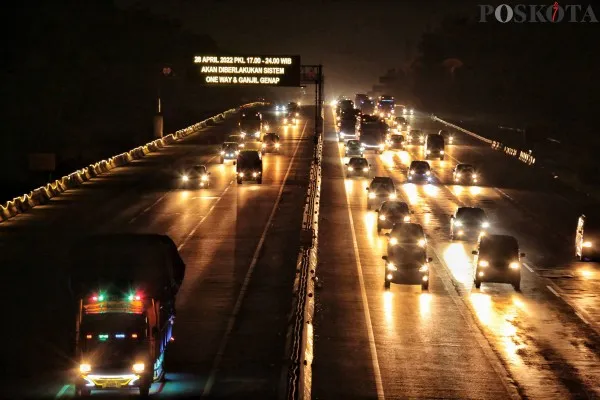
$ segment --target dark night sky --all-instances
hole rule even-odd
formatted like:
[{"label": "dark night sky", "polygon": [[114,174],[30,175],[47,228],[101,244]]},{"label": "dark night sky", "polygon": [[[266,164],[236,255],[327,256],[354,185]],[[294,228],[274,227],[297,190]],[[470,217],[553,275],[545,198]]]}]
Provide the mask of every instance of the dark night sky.
[{"label": "dark night sky", "polygon": [[[303,64],[324,64],[330,95],[349,94],[368,90],[386,70],[402,65],[406,60],[408,48],[410,58],[416,53],[419,38],[428,26],[434,26],[443,17],[450,14],[476,16],[478,12],[476,3],[441,1],[411,1],[375,0],[305,1],[169,0],[147,0],[142,3],[158,14],[181,20],[185,27],[195,32],[208,34],[215,39],[220,46],[244,54],[301,54]],[[117,0],[117,4],[125,7],[136,0]]]}]

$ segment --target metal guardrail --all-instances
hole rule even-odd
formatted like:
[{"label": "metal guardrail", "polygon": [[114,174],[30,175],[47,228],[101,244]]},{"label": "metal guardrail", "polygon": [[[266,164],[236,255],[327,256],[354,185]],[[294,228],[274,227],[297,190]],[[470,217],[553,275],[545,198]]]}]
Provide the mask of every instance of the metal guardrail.
[{"label": "metal guardrail", "polygon": [[447,126],[449,126],[459,131],[467,134],[479,140],[491,145],[492,149],[502,151],[506,154],[510,156],[518,158],[521,161],[529,165],[535,164],[536,160],[534,156],[529,151],[525,151],[514,148],[509,147],[500,142],[489,139],[470,131],[451,123],[441,119],[433,114],[432,119],[441,123]]},{"label": "metal guardrail", "polygon": [[320,204],[322,156],[323,146],[322,135],[318,135],[318,141],[315,146],[314,154],[310,172],[310,180],[304,210],[301,235],[301,249],[298,256],[296,279],[296,299],[293,311],[293,325],[291,342],[290,363],[288,374],[286,398],[290,400],[306,400],[311,399],[312,378],[312,364],[314,352],[314,332],[313,327],[315,294],[317,262],[318,236],[318,225]]},{"label": "metal guardrail", "polygon": [[245,104],[237,108],[230,109],[186,128],[179,130],[160,139],[155,140],[128,151],[90,165],[65,176],[25,194],[0,205],[0,222],[6,221],[39,205],[47,203],[51,199],[70,189],[76,188],[85,182],[118,167],[124,166],[134,160],[141,159],[150,153],[158,151],[168,145],[176,142],[196,132],[212,123],[224,120],[226,116],[236,112],[242,109],[266,104],[261,102],[254,102]]}]

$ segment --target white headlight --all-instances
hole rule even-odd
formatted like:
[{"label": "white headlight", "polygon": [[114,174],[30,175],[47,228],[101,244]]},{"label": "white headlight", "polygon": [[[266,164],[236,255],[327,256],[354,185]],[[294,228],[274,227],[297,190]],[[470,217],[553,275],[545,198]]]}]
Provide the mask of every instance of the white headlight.
[{"label": "white headlight", "polygon": [[431,175],[431,172],[430,171],[426,171],[426,175],[429,176]]},{"label": "white headlight", "polygon": [[133,372],[137,373],[141,373],[144,372],[145,368],[145,367],[144,363],[135,363],[132,368]]},{"label": "white headlight", "polygon": [[387,270],[390,271],[397,271],[397,267],[392,263],[388,263],[387,266]]},{"label": "white headlight", "polygon": [[440,154],[442,154],[443,156],[444,152],[443,149],[442,151],[441,149]]},{"label": "white headlight", "polygon": [[349,166],[348,169],[348,171],[352,171],[355,169],[353,167]]},{"label": "white headlight", "polygon": [[517,262],[511,262],[509,265],[509,266],[511,269],[515,269],[515,270],[520,268],[520,264]]},{"label": "white headlight", "polygon": [[386,216],[384,215],[380,215],[379,218],[379,220],[383,221],[386,220]]},{"label": "white headlight", "polygon": [[454,220],[453,224],[458,227],[461,227],[463,225],[462,222],[463,221],[455,220]]},{"label": "white headlight", "polygon": [[481,267],[487,267],[489,266],[489,262],[485,260],[480,260],[478,265]]},{"label": "white headlight", "polygon": [[483,222],[482,224],[482,228],[489,228],[489,222],[485,221],[487,222]]},{"label": "white headlight", "polygon": [[426,154],[430,154],[432,152],[430,150],[426,150]]},{"label": "white headlight", "polygon": [[393,245],[397,245],[398,243],[398,239],[394,237],[392,237],[391,239],[390,237],[389,244],[393,246]]},{"label": "white headlight", "polygon": [[363,170],[363,172],[368,172],[368,168],[366,167],[364,167]]},{"label": "white headlight", "polygon": [[276,143],[275,146],[275,148],[280,148],[280,144],[278,143]]},{"label": "white headlight", "polygon": [[592,247],[592,242],[588,241],[586,241],[583,243],[583,247],[590,248]]},{"label": "white headlight", "polygon": [[189,178],[187,175],[183,175],[182,178],[183,181],[186,182],[190,179]]},{"label": "white headlight", "polygon": [[258,173],[254,172],[253,172],[252,176],[255,177],[259,176],[258,175]]},{"label": "white headlight", "polygon": [[374,199],[376,198],[376,194],[374,193],[369,193],[368,198],[370,199]]},{"label": "white headlight", "polygon": [[380,150],[384,150],[385,147],[384,144],[380,144],[379,147]]},{"label": "white headlight", "polygon": [[266,148],[266,144],[263,143],[262,146],[262,148]]},{"label": "white headlight", "polygon": [[208,175],[203,175],[201,178],[202,181],[208,181]]},{"label": "white headlight", "polygon": [[461,176],[461,173],[457,173],[456,176],[458,178],[462,177]]},{"label": "white headlight", "polygon": [[225,154],[225,151],[221,151],[220,154],[223,155]]},{"label": "white headlight", "polygon": [[404,216],[403,221],[406,222],[410,222],[410,216],[406,215],[408,216]]},{"label": "white headlight", "polygon": [[410,175],[414,175],[415,171],[414,170],[410,170],[409,173]]},{"label": "white headlight", "polygon": [[423,264],[419,269],[419,272],[427,272],[428,270],[429,269],[427,264]]},{"label": "white headlight", "polygon": [[478,176],[476,173],[473,173],[472,176],[472,178],[476,179]]},{"label": "white headlight", "polygon": [[424,239],[420,239],[417,243],[419,247],[425,247],[426,244],[426,240]]},{"label": "white headlight", "polygon": [[239,175],[240,177],[244,177],[244,173],[242,172],[240,172]]},{"label": "white headlight", "polygon": [[389,195],[389,199],[396,199],[397,197],[396,193],[392,193]]},{"label": "white headlight", "polygon": [[80,367],[79,369],[81,373],[87,373],[91,372],[91,365],[86,363],[82,363],[81,365],[80,363]]}]

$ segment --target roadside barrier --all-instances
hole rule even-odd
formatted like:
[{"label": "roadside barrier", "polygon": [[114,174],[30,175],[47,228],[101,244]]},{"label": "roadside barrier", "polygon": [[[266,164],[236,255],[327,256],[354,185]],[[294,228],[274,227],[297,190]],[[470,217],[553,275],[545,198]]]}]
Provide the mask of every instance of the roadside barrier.
[{"label": "roadside barrier", "polygon": [[310,174],[310,180],[304,210],[301,235],[301,248],[298,257],[294,289],[296,295],[293,309],[292,322],[290,361],[288,372],[288,382],[286,398],[290,400],[311,400],[313,348],[315,287],[318,283],[317,273],[318,249],[318,227],[320,203],[321,182],[322,140],[322,135],[319,135],[314,151]]},{"label": "roadside barrier", "polygon": [[[482,141],[486,143],[490,144],[492,149],[502,151],[506,154],[510,156],[518,158],[521,161],[529,165],[533,165],[536,161],[535,157],[531,153],[531,152],[509,147],[500,142],[489,139],[470,131],[441,119],[433,114],[432,119],[441,123],[447,126],[453,127],[455,129],[461,132],[465,133]],[[521,130],[515,129],[511,129],[514,130],[519,131]]]},{"label": "roadside barrier", "polygon": [[228,116],[241,110],[267,104],[262,102],[252,102],[229,110],[163,137],[131,150],[97,162],[65,176],[25,194],[0,205],[0,222],[6,221],[39,205],[47,203],[50,199],[70,189],[78,187],[89,180],[115,168],[124,166],[134,160],[138,160],[153,152],[157,151],[200,130],[208,125],[208,121],[224,120]]}]

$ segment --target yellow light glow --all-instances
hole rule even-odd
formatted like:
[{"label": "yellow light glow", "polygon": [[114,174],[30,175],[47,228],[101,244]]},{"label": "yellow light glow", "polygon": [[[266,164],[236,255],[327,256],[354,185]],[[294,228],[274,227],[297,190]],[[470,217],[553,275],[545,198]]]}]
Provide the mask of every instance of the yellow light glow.
[{"label": "yellow light glow", "polygon": [[426,195],[427,195],[430,197],[436,197],[439,191],[439,189],[437,186],[429,184],[426,184],[423,188]]},{"label": "yellow light glow", "polygon": [[471,186],[469,190],[471,195],[476,196],[481,194],[482,192],[482,188],[478,186]]},{"label": "yellow light glow", "polygon": [[464,190],[465,189],[461,186],[455,185],[457,186],[453,186],[452,191],[453,189],[454,194],[458,196],[462,194]]},{"label": "yellow light glow", "polygon": [[344,182],[346,192],[350,198],[353,191],[354,181],[350,179],[345,179]]},{"label": "yellow light glow", "polygon": [[394,315],[393,313],[394,309],[393,300],[394,296],[391,291],[387,291],[383,293],[383,306],[385,319],[387,324],[388,330],[394,330],[396,324],[394,322]]},{"label": "yellow light glow", "polygon": [[428,320],[430,317],[431,313],[431,309],[432,295],[429,293],[421,293],[419,296],[419,308],[420,318]]},{"label": "yellow light glow", "polygon": [[410,205],[418,204],[419,202],[419,196],[418,194],[416,185],[411,183],[406,183],[402,185],[402,188],[408,201]]},{"label": "yellow light glow", "polygon": [[593,271],[586,269],[580,269],[579,272],[583,278],[587,279],[591,279],[593,278],[595,274],[594,271]]},{"label": "yellow light glow", "polygon": [[466,285],[473,283],[473,268],[471,262],[471,258],[467,253],[464,243],[450,243],[443,253],[443,258],[445,262],[455,279],[459,282]]}]

